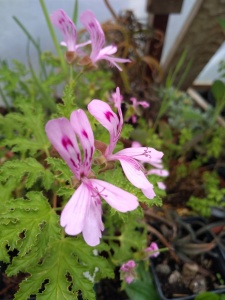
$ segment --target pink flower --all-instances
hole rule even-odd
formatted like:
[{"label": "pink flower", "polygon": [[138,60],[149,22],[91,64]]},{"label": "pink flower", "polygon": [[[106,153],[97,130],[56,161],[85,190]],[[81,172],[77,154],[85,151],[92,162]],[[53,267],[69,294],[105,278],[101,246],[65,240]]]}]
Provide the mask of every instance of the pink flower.
[{"label": "pink flower", "polygon": [[[117,104],[117,93],[115,92],[113,92],[109,98],[108,101],[109,103],[114,105],[114,107],[116,102]],[[120,95],[120,104],[123,100],[123,97],[124,96]]]},{"label": "pink flower", "polygon": [[146,147],[128,148],[122,150],[114,154],[113,155],[113,151],[115,147],[120,136],[121,131],[123,126],[123,118],[120,104],[121,102],[121,98],[119,88],[117,88],[116,91],[117,97],[117,101],[114,103],[118,110],[119,117],[114,113],[108,104],[100,100],[93,100],[89,103],[88,108],[89,112],[109,131],[110,137],[110,142],[103,154],[107,161],[112,161],[119,160],[126,176],[131,183],[138,188],[140,188],[146,197],[150,199],[154,198],[155,194],[154,191],[153,186],[147,179],[144,173],[144,169],[142,165],[139,161],[144,162],[153,162],[157,164],[161,162],[161,160],[163,153],[158,151],[153,148]]},{"label": "pink flower", "polygon": [[[77,35],[76,28],[73,22],[68,16],[62,9],[60,9],[56,11],[50,16],[51,21],[61,32],[63,36],[64,40],[61,44],[62,45],[67,47],[67,51],[72,54],[73,52],[74,56],[72,55],[71,61],[67,62],[72,62],[75,57],[75,53],[77,52],[77,49],[81,47],[91,43],[91,41],[88,41],[84,43],[80,44],[76,44]],[[69,57],[69,55],[66,56]]]},{"label": "pink flower", "polygon": [[132,260],[129,261],[123,264],[122,265],[120,269],[120,270],[122,274],[122,276],[126,282],[126,283],[130,284],[135,278],[136,277],[136,273],[135,273],[134,269],[136,266],[135,262]]},{"label": "pink flower", "polygon": [[141,143],[137,141],[133,141],[131,145],[131,147],[141,147]]},{"label": "pink flower", "polygon": [[[155,175],[163,177],[167,177],[169,174],[169,172],[167,170],[163,169],[162,160],[161,161],[150,163],[152,164],[159,169],[152,169],[146,172],[145,174],[148,175],[154,174]],[[166,190],[166,185],[162,182],[157,182],[158,188],[162,190]],[[139,147],[142,145],[139,142],[135,141],[132,142],[132,147]]]},{"label": "pink flower", "polygon": [[157,182],[158,188],[162,190],[166,190],[166,185],[162,182]]},{"label": "pink flower", "polygon": [[146,108],[150,106],[148,102],[144,101],[137,101],[137,99],[133,97],[131,97],[130,100],[132,102],[132,106],[133,108],[134,114],[133,114],[125,121],[129,121],[131,118],[132,123],[136,123],[137,121],[137,115],[140,115],[139,106],[143,106],[141,107]]},{"label": "pink flower", "polygon": [[103,48],[103,47],[105,43],[105,36],[100,24],[91,11],[88,10],[81,14],[80,20],[86,29],[89,33],[91,38],[92,48],[91,55],[90,53],[90,58],[93,64],[102,59],[107,60],[113,65],[117,67],[120,71],[122,71],[121,67],[116,63],[123,63],[130,62],[130,60],[128,59],[119,58],[111,56],[111,55],[116,53],[117,51],[117,47],[112,45]]},{"label": "pink flower", "polygon": [[154,242],[152,242],[149,247],[145,249],[145,253],[146,252],[148,253],[148,257],[156,257],[161,253],[157,250],[159,250],[158,245]]},{"label": "pink flower", "polygon": [[[150,175],[152,174],[162,177],[166,177],[170,174],[169,173],[167,170],[163,169],[163,166],[159,164],[158,167],[160,169],[152,169],[148,171],[147,171],[146,175]],[[159,181],[157,183],[159,189],[164,190],[166,190],[166,186],[163,182]]]},{"label": "pink flower", "polygon": [[[70,121],[65,118],[61,118],[50,120],[46,125],[46,132],[50,141],[60,155],[66,162],[76,178],[79,182],[79,186],[64,208],[61,215],[60,222],[61,226],[65,228],[65,232],[70,235],[76,235],[82,232],[85,241],[91,246],[99,244],[104,228],[102,221],[102,207],[101,198],[105,199],[113,208],[121,212],[125,212],[133,210],[137,208],[138,204],[137,198],[133,195],[109,183],[96,179],[90,178],[92,161],[94,150],[94,136],[90,124],[84,111],[80,109],[71,113]],[[77,141],[78,137],[79,145]]]}]

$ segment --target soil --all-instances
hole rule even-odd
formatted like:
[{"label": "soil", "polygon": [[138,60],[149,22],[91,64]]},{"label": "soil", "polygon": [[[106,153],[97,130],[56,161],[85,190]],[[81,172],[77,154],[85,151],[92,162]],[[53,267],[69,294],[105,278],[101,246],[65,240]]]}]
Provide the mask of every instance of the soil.
[{"label": "soil", "polygon": [[[166,298],[170,299],[174,299],[184,297],[191,295],[197,294],[204,291],[214,291],[220,289],[225,291],[225,286],[220,284],[225,281],[225,277],[223,273],[224,267],[222,263],[221,257],[213,258],[208,255],[200,256],[194,258],[194,263],[187,263],[183,262],[177,263],[170,257],[166,254],[162,254],[157,258],[152,260],[152,267],[153,273],[156,273],[159,281],[162,292]],[[207,270],[205,265],[203,270],[198,270],[197,266],[201,266],[207,262],[209,270]],[[208,275],[205,274],[205,270],[208,271]],[[162,272],[163,266],[164,268],[164,272]],[[221,276],[220,279],[216,276]]]},{"label": "soil", "polygon": [[160,248],[168,247],[169,251],[163,252],[156,258],[151,260],[151,264],[152,272],[155,277],[155,281],[159,289],[166,299],[175,299],[197,294],[206,291],[217,291],[225,292],[225,254],[216,244],[214,238],[209,231],[204,231],[207,224],[207,220],[199,217],[182,218],[172,210],[171,214],[168,210],[159,209],[146,212],[146,219],[149,225],[150,239],[156,242]]}]

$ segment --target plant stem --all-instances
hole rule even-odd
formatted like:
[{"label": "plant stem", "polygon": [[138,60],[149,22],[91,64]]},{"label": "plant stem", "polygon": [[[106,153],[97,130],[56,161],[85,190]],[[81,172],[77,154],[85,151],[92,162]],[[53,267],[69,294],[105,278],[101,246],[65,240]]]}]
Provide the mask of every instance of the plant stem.
[{"label": "plant stem", "polygon": [[40,0],[40,2],[42,9],[44,15],[47,23],[48,27],[50,33],[54,44],[58,55],[61,63],[61,66],[63,70],[63,72],[67,73],[67,68],[65,59],[62,51],[61,50],[59,43],[57,39],[51,22],[49,16],[49,14],[46,7],[44,0]]}]

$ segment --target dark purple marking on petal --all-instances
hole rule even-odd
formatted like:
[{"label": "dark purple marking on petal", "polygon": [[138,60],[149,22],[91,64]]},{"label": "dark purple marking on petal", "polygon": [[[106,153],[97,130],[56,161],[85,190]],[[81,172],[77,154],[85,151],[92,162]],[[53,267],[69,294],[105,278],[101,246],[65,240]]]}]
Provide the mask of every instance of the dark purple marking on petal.
[{"label": "dark purple marking on petal", "polygon": [[75,168],[77,168],[77,165],[76,164],[72,158],[70,158],[70,160]]},{"label": "dark purple marking on petal", "polygon": [[87,160],[88,156],[87,149],[85,149],[85,154],[84,152],[85,156],[85,160]]},{"label": "dark purple marking on petal", "polygon": [[146,149],[145,149],[143,154],[141,155],[144,155],[146,157],[151,158],[151,153],[150,155],[151,151],[152,150],[147,149],[149,148],[147,146]]},{"label": "dark purple marking on petal", "polygon": [[90,22],[89,25],[90,28],[95,28],[95,24],[92,22]]},{"label": "dark purple marking on petal", "polygon": [[90,156],[92,159],[94,149],[93,148],[91,145],[91,151]]},{"label": "dark purple marking on petal", "polygon": [[86,138],[88,139],[88,135],[86,131],[83,129],[82,131],[82,135]]},{"label": "dark purple marking on petal", "polygon": [[80,163],[81,159],[81,158],[79,153],[77,153],[77,158]]},{"label": "dark purple marking on petal", "polygon": [[74,147],[72,141],[66,136],[65,135],[62,139],[62,141],[61,141],[64,148],[68,151],[68,146]]},{"label": "dark purple marking on petal", "polygon": [[109,111],[108,111],[104,113],[105,115],[105,116],[110,123],[111,121],[110,120],[112,116],[113,118],[113,114]]}]

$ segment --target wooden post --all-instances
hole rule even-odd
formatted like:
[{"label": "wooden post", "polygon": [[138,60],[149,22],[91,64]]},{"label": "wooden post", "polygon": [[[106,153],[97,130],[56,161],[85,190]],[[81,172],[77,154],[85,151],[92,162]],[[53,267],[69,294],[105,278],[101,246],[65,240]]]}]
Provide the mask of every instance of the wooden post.
[{"label": "wooden post", "polygon": [[163,37],[159,43],[159,41],[155,34],[153,32],[153,38],[147,46],[147,54],[150,55],[158,61],[160,61],[161,56],[163,48],[164,41],[164,37],[166,32],[167,25],[169,17],[169,14],[174,13],[179,13],[181,9],[183,1],[184,0],[148,0],[147,7],[147,11],[151,16],[152,14],[151,23],[151,28],[152,26],[154,32],[160,32]]}]

